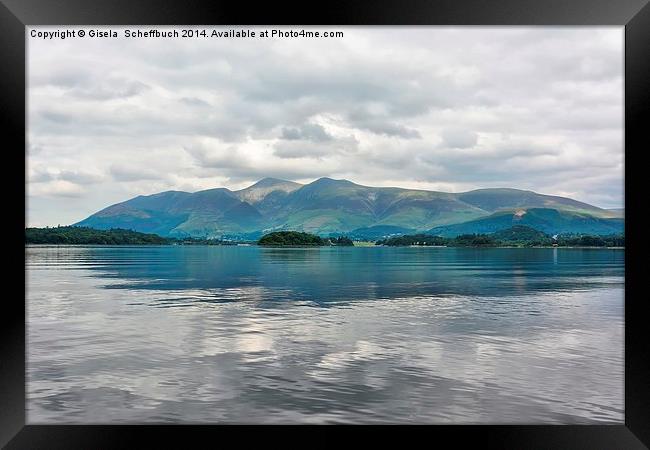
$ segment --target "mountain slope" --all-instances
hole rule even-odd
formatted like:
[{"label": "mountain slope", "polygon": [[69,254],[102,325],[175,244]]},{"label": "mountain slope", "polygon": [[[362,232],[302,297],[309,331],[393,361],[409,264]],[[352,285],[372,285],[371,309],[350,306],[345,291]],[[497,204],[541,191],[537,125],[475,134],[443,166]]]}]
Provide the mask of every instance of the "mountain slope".
[{"label": "mountain slope", "polygon": [[273,215],[283,204],[288,194],[304,186],[294,182],[272,178],[265,178],[244,189],[232,193],[240,200],[256,207],[259,212],[266,216]]},{"label": "mountain slope", "polygon": [[489,212],[495,212],[501,210],[507,210],[517,208],[546,208],[585,213],[599,217],[617,217],[616,212],[599,208],[591,205],[568,198],[540,194],[530,191],[526,191],[514,189],[498,188],[494,189],[480,189],[458,194],[458,198],[463,201]]},{"label": "mountain slope", "polygon": [[441,227],[436,227],[430,230],[429,233],[446,237],[452,237],[464,234],[471,234],[494,233],[518,225],[524,225],[547,234],[574,233],[595,234],[603,235],[624,232],[624,220],[619,218],[602,218],[586,214],[547,208],[531,208],[497,212],[482,218],[462,223]]},{"label": "mountain slope", "polygon": [[92,227],[97,229],[124,228],[145,232],[151,232],[165,236],[212,236],[226,232],[244,232],[258,229],[262,220],[262,215],[250,204],[240,201],[230,190],[220,188],[191,193],[172,191],[146,196],[142,196],[108,207],[74,225]]},{"label": "mountain slope", "polygon": [[517,224],[529,225],[545,232],[560,230],[564,232],[598,232],[622,228],[623,219],[613,219],[617,213],[570,199],[514,189],[483,189],[461,193],[450,193],[389,187],[368,187],[345,180],[322,178],[305,185],[284,180],[265,178],[251,186],[237,191],[220,188],[206,190],[193,193],[172,191],[146,196],[140,196],[108,207],[75,224],[101,229],[123,228],[169,236],[220,237],[226,235],[248,235],[280,230],[302,231],[324,235],[366,232],[375,236],[383,232],[394,234],[402,230],[420,231],[433,230],[447,235],[455,233],[493,232]]},{"label": "mountain slope", "polygon": [[487,213],[478,208],[458,200],[455,194],[438,192],[397,188],[379,188],[359,185],[346,180],[336,180],[328,178],[321,178],[295,191],[288,195],[283,210],[276,219],[276,227],[295,229],[318,233],[328,233],[345,232],[360,228],[382,225],[414,229],[424,229],[437,225],[467,220],[482,216]]},{"label": "mountain slope", "polygon": [[167,235],[169,231],[187,220],[189,213],[180,209],[174,210],[173,206],[190,197],[191,193],[176,191],[169,191],[147,196],[139,196],[127,201],[112,205],[73,225],[82,226],[98,229],[123,228],[148,233],[155,233],[161,235]]}]

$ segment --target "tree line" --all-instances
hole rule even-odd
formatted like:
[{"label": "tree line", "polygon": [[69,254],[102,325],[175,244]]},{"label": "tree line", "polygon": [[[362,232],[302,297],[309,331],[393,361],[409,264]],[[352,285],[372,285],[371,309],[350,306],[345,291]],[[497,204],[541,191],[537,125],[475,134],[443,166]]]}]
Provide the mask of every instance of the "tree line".
[{"label": "tree line", "polygon": [[[401,235],[377,240],[374,245],[397,246],[442,246],[465,247],[492,247],[505,246],[528,247],[548,246],[569,247],[625,247],[625,234],[614,234],[605,236],[568,234],[551,236],[527,226],[515,226],[490,234],[465,234],[454,237],[446,237],[423,234]],[[226,240],[190,237],[177,238],[173,237],[164,237],[151,233],[145,233],[119,228],[104,230],[76,226],[25,228],[25,244],[75,245],[235,245],[240,242]],[[263,246],[354,246],[353,241],[349,237],[343,236],[324,238],[314,234],[294,231],[279,231],[264,235],[257,243]]]},{"label": "tree line", "polygon": [[162,237],[152,233],[144,233],[126,229],[116,228],[105,230],[94,229],[89,227],[69,226],[57,227],[33,228],[25,228],[25,244],[62,245],[235,245],[235,242],[214,239],[185,237],[181,238]]},{"label": "tree line", "polygon": [[497,247],[504,246],[527,247],[553,246],[562,247],[625,247],[625,235],[610,235],[606,236],[588,235],[559,235],[554,237],[546,235],[542,237],[536,236],[532,237],[513,236],[509,238],[504,238],[502,232],[492,234],[465,234],[450,238],[423,234],[398,236],[376,241],[375,245],[396,246],[438,246],[461,247]]}]

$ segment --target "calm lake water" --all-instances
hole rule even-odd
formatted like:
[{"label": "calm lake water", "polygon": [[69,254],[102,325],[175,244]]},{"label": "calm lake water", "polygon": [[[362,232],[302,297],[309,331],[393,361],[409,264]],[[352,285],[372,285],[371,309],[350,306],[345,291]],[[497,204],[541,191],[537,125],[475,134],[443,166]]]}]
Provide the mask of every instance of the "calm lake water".
[{"label": "calm lake water", "polygon": [[28,423],[143,423],[147,422],[320,423],[623,423],[623,401],[624,299],[624,250],[603,249],[324,248],[298,249],[205,246],[113,247],[26,247],[27,289]]}]

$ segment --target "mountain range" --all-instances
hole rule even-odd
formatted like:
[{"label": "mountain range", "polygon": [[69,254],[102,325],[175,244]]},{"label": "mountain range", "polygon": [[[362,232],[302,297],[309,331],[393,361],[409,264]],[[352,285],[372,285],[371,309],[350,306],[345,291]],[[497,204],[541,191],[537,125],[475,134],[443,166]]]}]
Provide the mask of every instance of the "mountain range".
[{"label": "mountain range", "polygon": [[256,238],[265,233],[281,230],[303,231],[323,235],[347,234],[353,237],[373,239],[389,235],[423,232],[446,236],[470,233],[492,233],[518,224],[526,225],[547,233],[574,233],[607,234],[623,232],[624,220],[620,211],[607,210],[568,198],[540,194],[530,191],[504,188],[480,189],[462,193],[451,193],[390,187],[372,187],[359,185],[347,180],[321,178],[307,184],[272,178],[265,178],[242,190],[218,188],[196,192],[170,191],[134,198],[108,207],[75,224],[100,229],[121,228],[173,237],[189,236],[215,238]]}]

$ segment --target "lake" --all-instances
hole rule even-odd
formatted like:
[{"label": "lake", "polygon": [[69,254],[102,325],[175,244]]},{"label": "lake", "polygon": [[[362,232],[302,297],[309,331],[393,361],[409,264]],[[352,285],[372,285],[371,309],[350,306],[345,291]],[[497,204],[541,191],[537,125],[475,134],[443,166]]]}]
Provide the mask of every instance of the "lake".
[{"label": "lake", "polygon": [[519,248],[401,248],[379,247],[273,248],[235,246],[67,247],[26,247],[27,369],[27,423],[285,423],[570,424],[624,423],[624,249]]}]

